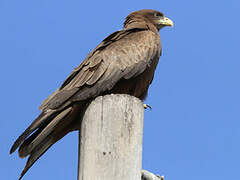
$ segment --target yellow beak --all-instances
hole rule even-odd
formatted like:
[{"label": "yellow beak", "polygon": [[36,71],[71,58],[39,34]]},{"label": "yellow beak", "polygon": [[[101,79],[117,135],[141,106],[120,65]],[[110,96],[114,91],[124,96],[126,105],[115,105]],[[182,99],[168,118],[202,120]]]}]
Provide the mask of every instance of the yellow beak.
[{"label": "yellow beak", "polygon": [[174,25],[173,21],[170,19],[166,17],[164,17],[160,19],[159,22],[161,25],[165,26],[169,26],[173,27]]}]

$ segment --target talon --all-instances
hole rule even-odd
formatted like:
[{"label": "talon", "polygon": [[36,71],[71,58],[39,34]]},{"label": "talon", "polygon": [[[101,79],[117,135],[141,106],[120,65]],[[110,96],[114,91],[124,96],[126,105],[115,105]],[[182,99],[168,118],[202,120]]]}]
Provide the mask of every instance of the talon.
[{"label": "talon", "polygon": [[160,180],[164,180],[164,176],[157,175],[157,176]]},{"label": "talon", "polygon": [[151,111],[152,109],[152,107],[151,106],[147,104],[143,104],[144,109],[148,109],[148,107]]}]

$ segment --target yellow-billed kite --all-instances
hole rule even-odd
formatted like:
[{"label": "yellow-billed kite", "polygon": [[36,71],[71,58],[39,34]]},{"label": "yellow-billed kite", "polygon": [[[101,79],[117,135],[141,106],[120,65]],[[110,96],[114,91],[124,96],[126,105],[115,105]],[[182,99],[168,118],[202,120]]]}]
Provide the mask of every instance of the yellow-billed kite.
[{"label": "yellow-billed kite", "polygon": [[80,124],[79,117],[89,102],[98,96],[112,93],[117,94],[128,94],[136,97],[142,100],[146,97],[149,86],[153,79],[155,69],[158,63],[161,52],[161,48],[160,37],[158,31],[165,26],[173,26],[173,22],[160,12],[152,10],[142,10],[131,13],[127,16],[122,30],[113,33],[103,40],[69,76],[58,89],[45,100],[40,107],[42,112],[14,143],[10,151],[12,154],[19,146],[19,156],[23,158],[29,155],[27,163],[21,174],[20,179],[41,155],[56,142],[70,132],[75,130],[79,130]]}]

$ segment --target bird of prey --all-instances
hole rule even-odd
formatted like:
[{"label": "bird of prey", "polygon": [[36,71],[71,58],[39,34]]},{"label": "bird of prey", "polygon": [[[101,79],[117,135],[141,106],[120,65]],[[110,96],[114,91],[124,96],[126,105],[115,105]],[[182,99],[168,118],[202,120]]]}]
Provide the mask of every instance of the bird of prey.
[{"label": "bird of prey", "polygon": [[114,93],[115,94],[128,94],[136,97],[142,100],[147,96],[148,89],[153,79],[155,70],[161,54],[161,46],[160,37],[158,31],[165,26],[173,26],[173,22],[162,13],[158,11],[147,9],[131,12],[125,20],[123,29],[115,32],[104,39],[93,51],[89,53],[85,60],[76,68],[72,72],[58,89],[45,100],[40,107],[41,113],[24,132],[20,135],[11,148],[10,153],[13,153],[18,147],[19,156],[22,158],[29,156],[26,164],[19,178],[20,180],[23,176],[39,157],[55,143],[71,131],[79,130],[80,124],[79,118],[88,104],[97,96]]}]

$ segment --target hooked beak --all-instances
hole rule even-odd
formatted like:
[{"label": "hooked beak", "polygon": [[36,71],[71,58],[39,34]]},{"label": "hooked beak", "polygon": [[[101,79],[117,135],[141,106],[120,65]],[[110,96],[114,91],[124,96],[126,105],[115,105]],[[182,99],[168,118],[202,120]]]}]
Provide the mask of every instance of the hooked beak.
[{"label": "hooked beak", "polygon": [[164,18],[159,19],[159,24],[163,26],[169,26],[173,27],[174,25],[173,21],[170,19],[166,17],[162,17]]}]

